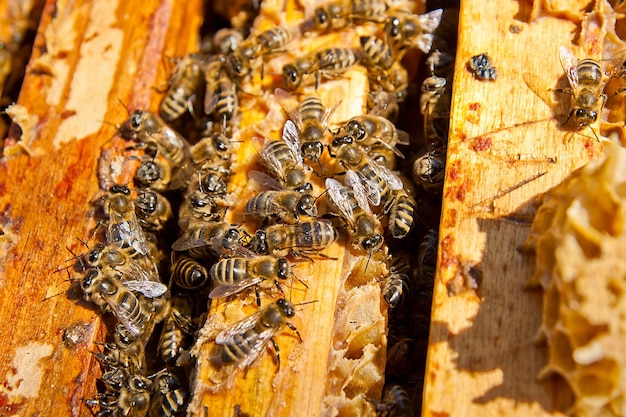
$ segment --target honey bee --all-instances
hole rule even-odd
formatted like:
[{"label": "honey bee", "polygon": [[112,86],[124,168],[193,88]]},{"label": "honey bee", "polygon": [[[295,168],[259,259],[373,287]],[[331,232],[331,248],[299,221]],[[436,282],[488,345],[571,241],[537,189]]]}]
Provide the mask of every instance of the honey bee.
[{"label": "honey bee", "polygon": [[165,192],[171,189],[170,185],[172,178],[172,168],[168,161],[158,153],[154,158],[147,159],[140,162],[134,177],[135,184],[140,187],[147,187],[158,192]]},{"label": "honey bee", "polygon": [[450,78],[454,69],[455,57],[443,48],[439,48],[431,50],[426,60],[426,65],[429,75],[437,77]]},{"label": "honey bee", "polygon": [[409,145],[409,137],[407,133],[396,129],[395,125],[389,120],[381,116],[370,114],[364,114],[352,118],[335,132],[335,137],[330,145],[334,148],[338,148],[343,145],[353,143],[361,147],[367,151],[373,146],[380,145],[387,147],[399,156],[403,158],[403,154],[394,146],[398,144],[405,145]]},{"label": "honey bee", "polygon": [[247,202],[244,209],[244,216],[265,219],[271,221],[276,221],[284,223],[293,224],[301,220],[301,218],[316,218],[318,213],[315,203],[315,198],[309,194],[285,190],[266,190],[258,193]]},{"label": "honey bee", "polygon": [[98,415],[117,415],[131,417],[143,417],[147,416],[150,404],[150,396],[152,383],[149,379],[139,374],[125,371],[120,371],[124,374],[119,378],[124,381],[121,386],[118,392],[111,393],[100,395],[93,399],[85,400],[88,406],[98,405],[100,409]]},{"label": "honey bee", "polygon": [[394,94],[398,102],[402,102],[405,100],[408,93],[408,87],[409,83],[407,70],[400,61],[396,60],[388,70],[377,69],[368,71],[368,78],[371,84],[378,86],[383,89],[383,90]]},{"label": "honey bee", "polygon": [[164,157],[171,165],[174,170],[185,162],[189,156],[189,144],[183,137],[170,127],[157,115],[149,111],[135,110],[130,115],[128,119],[119,127],[118,132],[122,138],[136,142],[138,148],[145,148],[153,156],[158,153]]},{"label": "honey bee", "polygon": [[244,40],[229,58],[229,67],[234,74],[238,77],[243,77],[249,74],[250,70],[250,61],[256,58],[276,52],[287,44],[293,39],[293,35],[289,29],[280,26],[276,26],[272,28],[251,36]]},{"label": "honey bee", "polygon": [[203,79],[204,62],[201,56],[197,54],[188,54],[179,61],[174,72],[170,77],[168,81],[168,88],[161,102],[159,109],[159,116],[166,122],[171,122],[179,118],[187,111],[194,112],[194,103]]},{"label": "honey bee", "polygon": [[390,208],[389,217],[388,228],[391,232],[393,238],[398,239],[402,239],[406,237],[412,229],[415,219],[416,203],[412,196],[407,191],[405,187],[400,190],[394,190],[393,203]]},{"label": "honey bee", "polygon": [[185,409],[189,395],[187,389],[183,386],[178,378],[171,371],[159,372],[156,377],[156,381],[152,384],[156,386],[155,394],[150,405],[149,416],[160,417],[173,417],[181,414]]},{"label": "honey bee", "polygon": [[140,190],[135,200],[135,211],[140,225],[144,230],[153,231],[159,231],[165,228],[167,224],[173,217],[171,206],[167,198],[155,191],[151,190]]},{"label": "honey bee", "polygon": [[304,169],[303,158],[300,152],[300,148],[297,128],[293,121],[287,120],[283,128],[281,139],[263,141],[263,139],[257,137],[253,138],[253,142],[265,165],[270,172],[280,183],[286,189],[301,191],[305,192],[312,190],[312,186],[307,180],[307,174]]},{"label": "honey bee", "polygon": [[221,123],[224,128],[227,122],[233,118],[238,109],[238,99],[237,88],[223,64],[220,60],[214,60],[208,64],[205,73],[206,86],[204,106],[204,112],[208,115],[214,114]]},{"label": "honey bee", "polygon": [[387,8],[386,2],[382,0],[340,0],[329,2],[316,8],[313,12],[313,16],[305,21],[301,26],[302,32],[335,30],[343,28],[351,24],[361,24],[367,22],[383,23]]},{"label": "honey bee", "polygon": [[292,91],[298,88],[302,82],[304,75],[315,74],[315,89],[319,87],[320,76],[332,77],[344,72],[359,62],[361,58],[361,53],[358,49],[344,48],[330,48],[311,53],[302,58],[296,59],[293,63],[284,65],[282,71],[283,81],[288,91]]},{"label": "honey bee", "polygon": [[216,222],[204,221],[193,218],[180,218],[179,225],[184,230],[183,235],[172,244],[173,251],[186,251],[193,258],[200,259],[212,255],[220,256],[214,249],[211,242],[215,239],[219,240],[224,239],[231,242],[238,242],[241,234],[239,230],[228,222]]},{"label": "honey bee", "polygon": [[[329,220],[323,219],[319,219],[298,223],[294,225],[273,225],[257,232],[250,243],[250,247],[257,252],[279,256],[289,253],[294,256],[305,256],[330,246],[337,239],[337,232]],[[323,254],[317,254],[320,256],[325,257]]]},{"label": "honey bee", "polygon": [[384,279],[382,291],[384,299],[388,303],[390,308],[395,308],[404,302],[411,289],[412,271],[408,259],[401,257],[393,257],[390,272]]},{"label": "honey bee", "polygon": [[257,294],[257,304],[260,305],[260,301],[258,293],[259,288],[268,289],[274,284],[282,293],[278,280],[287,280],[291,274],[291,267],[288,260],[282,257],[278,258],[271,255],[261,256],[255,254],[251,252],[247,257],[233,257],[220,260],[212,266],[209,272],[215,289],[210,292],[209,297],[213,299],[218,298],[224,298],[238,293],[250,287],[254,287]]},{"label": "honey bee", "polygon": [[443,13],[443,9],[437,9],[421,15],[418,15],[401,11],[394,11],[388,14],[385,23],[385,33],[386,37],[396,54],[400,54],[404,50],[409,47],[415,47],[426,53],[430,52],[434,37],[432,33],[436,30],[440,23]]},{"label": "honey bee", "polygon": [[163,323],[163,327],[158,342],[158,353],[165,364],[169,366],[175,366],[178,359],[181,354],[185,349],[186,340],[188,335],[193,334],[194,327],[191,321],[192,308],[188,301],[180,296],[173,296],[170,301],[170,306],[168,314]]},{"label": "honey bee", "polygon": [[476,79],[483,81],[486,80],[495,80],[497,77],[496,70],[489,58],[486,54],[480,54],[470,58],[470,60],[468,63],[468,68]]},{"label": "honey bee", "polygon": [[[141,371],[145,370],[146,363],[145,356],[145,350],[143,342],[139,340],[134,340],[126,346],[120,346],[115,343],[104,343],[104,352],[92,352],[95,358],[105,370],[112,371],[121,368],[127,368],[141,370]],[[125,328],[122,324],[121,328]]]},{"label": "honey bee", "polygon": [[386,91],[380,88],[378,89],[372,89],[368,94],[368,105],[367,105],[370,114],[376,114],[392,121],[396,121],[399,115],[400,109],[399,104],[400,104],[398,96],[393,92]]},{"label": "honey bee", "polygon": [[387,168],[378,164],[368,155],[358,147],[351,145],[344,145],[339,147],[336,153],[336,157],[340,164],[347,170],[355,171],[362,183],[366,192],[368,201],[375,206],[379,206],[381,202],[385,204],[384,212],[388,212],[391,205],[394,190],[399,190],[403,188],[402,180],[395,174]]},{"label": "honey bee", "polygon": [[380,403],[373,402],[375,403],[376,416],[381,417],[407,417],[413,415],[411,399],[408,393],[399,385],[395,385],[388,389],[384,397],[384,401]]},{"label": "honey bee", "polygon": [[230,28],[222,28],[213,34],[212,42],[215,48],[217,48],[217,52],[223,55],[228,56],[235,52],[239,46],[243,41],[243,36],[239,30]]},{"label": "honey bee", "polygon": [[81,287],[87,300],[92,302],[102,308],[110,309],[123,326],[136,337],[149,337],[154,325],[153,312],[151,308],[147,308],[146,304],[141,302],[137,296],[121,282],[120,276],[107,275],[95,268],[89,270],[81,282]]},{"label": "honey bee", "polygon": [[604,74],[602,68],[598,62],[589,58],[579,61],[569,49],[561,45],[559,49],[559,57],[561,64],[569,82],[571,88],[567,89],[555,89],[556,92],[569,94],[572,98],[570,113],[563,124],[567,124],[571,118],[573,119],[576,130],[586,126],[589,126],[597,120],[598,113],[602,108],[606,100],[606,96],[603,92],[605,81]]},{"label": "honey bee", "polygon": [[287,299],[282,298],[262,308],[257,312],[223,330],[217,335],[215,342],[221,349],[221,364],[234,364],[240,369],[246,369],[255,361],[271,340],[275,351],[278,369],[280,371],[280,361],[279,348],[273,338],[278,332],[286,326],[296,333],[301,342],[301,337],[296,327],[286,320],[295,316],[295,308]]},{"label": "honey bee", "polygon": [[207,287],[210,282],[210,277],[208,269],[196,259],[185,255],[181,255],[172,263],[171,278],[176,285],[184,289],[198,289]]},{"label": "honey bee", "polygon": [[414,369],[415,369],[418,357],[418,347],[416,342],[410,338],[402,338],[396,342],[388,349],[385,370],[386,376],[403,377],[411,374]]},{"label": "honey bee", "polygon": [[348,226],[348,233],[351,237],[353,245],[366,253],[371,254],[378,250],[382,244],[384,240],[381,234],[377,232],[381,227],[380,223],[371,210],[367,201],[367,195],[356,173],[349,170],[345,176],[345,181],[348,187],[331,178],[327,178],[325,183],[328,195],[339,211],[341,216],[346,222]]},{"label": "honey bee", "polygon": [[[284,90],[280,89],[276,89],[275,96],[278,101],[289,117],[296,125],[299,137],[302,142],[301,151],[303,156],[309,160],[314,161],[319,161],[324,149],[323,141],[325,132],[330,118],[338,106],[340,101],[336,100],[330,107],[325,108],[320,98],[315,95],[310,95],[304,98],[301,103],[297,104],[291,95]],[[332,97],[336,97],[335,93]]]},{"label": "honey bee", "polygon": [[436,268],[438,246],[438,232],[434,229],[429,229],[423,238],[418,249],[418,270],[420,282],[427,285],[432,290]]},{"label": "honey bee", "polygon": [[429,143],[443,146],[447,145],[451,98],[451,86],[446,78],[435,76],[430,76],[424,80],[421,87],[420,108],[424,118],[425,137]]},{"label": "honey bee", "polygon": [[441,193],[443,188],[445,173],[446,153],[445,148],[439,146],[435,147],[428,147],[422,151],[413,164],[412,176],[415,183],[422,186],[425,191],[432,193]]},{"label": "honey bee", "polygon": [[374,36],[360,36],[360,43],[363,50],[364,63],[368,66],[378,69],[378,68],[386,71],[390,69],[396,60],[396,58],[393,52],[386,42]]},{"label": "honey bee", "polygon": [[219,222],[223,220],[227,208],[229,204],[225,199],[227,189],[227,185],[219,175],[210,173],[201,177],[198,183],[198,189],[192,189],[185,194],[184,199],[179,209],[179,218],[196,218],[200,220],[212,222]]}]

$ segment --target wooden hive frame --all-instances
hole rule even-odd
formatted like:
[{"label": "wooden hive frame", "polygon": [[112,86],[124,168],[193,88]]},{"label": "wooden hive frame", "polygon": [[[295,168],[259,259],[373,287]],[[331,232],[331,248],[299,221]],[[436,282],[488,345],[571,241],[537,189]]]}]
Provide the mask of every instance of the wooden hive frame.
[{"label": "wooden hive frame", "polygon": [[[532,263],[516,250],[528,234],[533,199],[598,153],[595,139],[581,132],[573,137],[555,121],[554,112],[525,84],[524,75],[532,70],[552,88],[563,75],[557,56],[558,45],[568,45],[580,56],[600,57],[597,43],[574,45],[575,32],[581,28],[575,12],[587,6],[580,1],[486,1],[477,10],[468,2],[462,3],[441,234],[424,401],[423,416],[561,415],[568,405],[567,391],[559,381],[535,382],[536,374],[546,361],[544,352],[532,343],[540,322],[540,295],[523,291],[523,285],[531,273]],[[201,1],[146,1],[138,8],[131,3],[102,1],[56,2],[47,1],[18,105],[11,110],[14,122],[0,166],[0,257],[3,297],[0,360],[0,406],[6,414],[32,415],[47,409],[50,415],[90,415],[82,400],[93,396],[99,371],[91,353],[95,340],[102,340],[103,331],[97,311],[63,295],[70,284],[66,272],[56,272],[72,254],[65,247],[81,253],[81,244],[75,239],[89,237],[92,227],[89,202],[98,190],[96,168],[101,146],[114,137],[116,124],[127,116],[119,100],[131,108],[155,108],[160,98],[152,88],[167,79],[162,57],[180,56],[195,48],[202,9]],[[483,51],[489,53],[499,73],[496,82],[478,82],[465,68],[468,58]],[[464,266],[477,266],[483,274],[479,289],[449,296],[450,284],[464,278]],[[275,400],[298,408],[302,399],[293,397]],[[601,25],[592,34],[600,41],[606,28]],[[305,313],[315,318],[315,303]],[[316,293],[310,299],[326,300],[325,295]],[[226,403],[224,410],[232,410],[234,403]],[[599,0],[593,4],[600,9],[605,3]],[[318,401],[312,396],[305,404]],[[339,256],[334,248],[328,254]],[[543,6],[543,18],[537,12]]]}]

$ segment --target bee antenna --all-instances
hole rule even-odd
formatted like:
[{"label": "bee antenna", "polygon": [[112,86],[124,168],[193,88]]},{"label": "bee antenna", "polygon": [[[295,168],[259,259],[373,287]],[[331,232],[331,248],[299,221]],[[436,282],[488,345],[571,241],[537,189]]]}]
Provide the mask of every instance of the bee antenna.
[{"label": "bee antenna", "polygon": [[294,305],[294,307],[299,306],[307,305],[310,304],[315,303],[320,301],[318,300],[311,300],[313,301],[302,302]]},{"label": "bee antenna", "polygon": [[318,202],[316,201],[322,197],[322,196],[328,192],[328,189],[326,189],[323,191],[316,197],[315,202]]},{"label": "bee antenna", "polygon": [[597,142],[600,142],[600,140],[595,131],[590,125],[589,127],[594,135],[595,138]]},{"label": "bee antenna", "polygon": [[125,103],[118,97],[117,96],[117,100],[122,106],[126,111],[129,117],[131,116],[131,113],[129,109]]},{"label": "bee antenna", "polygon": [[292,272],[291,274],[293,278],[293,279],[298,281],[307,289],[309,289],[308,285],[304,282],[296,275]]}]

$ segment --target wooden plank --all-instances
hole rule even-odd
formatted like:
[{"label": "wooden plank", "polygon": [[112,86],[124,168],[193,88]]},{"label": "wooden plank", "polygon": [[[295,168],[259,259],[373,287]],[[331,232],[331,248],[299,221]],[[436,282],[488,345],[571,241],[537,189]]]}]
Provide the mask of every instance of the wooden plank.
[{"label": "wooden plank", "polygon": [[10,109],[16,123],[11,128],[0,166],[0,261],[3,302],[0,308],[1,326],[0,404],[3,414],[38,415],[44,411],[48,415],[92,415],[82,401],[94,395],[99,371],[91,353],[95,341],[104,338],[98,310],[82,302],[81,290],[67,292],[71,284],[65,271],[58,272],[72,255],[66,248],[78,254],[86,251],[76,238],[87,239],[94,225],[90,217],[90,201],[98,191],[96,169],[101,147],[115,136],[115,124],[128,117],[119,100],[131,108],[155,108],[159,98],[152,87],[166,80],[161,56],[177,56],[196,49],[202,6],[200,1],[157,0],[138,3],[118,1],[50,1],[46,3],[34,49],[17,107]]},{"label": "wooden plank", "polygon": [[[552,94],[548,89],[567,86],[557,52],[560,45],[566,45],[579,57],[602,58],[602,47],[607,21],[592,14],[585,22],[577,11],[585,7],[584,2],[525,2],[490,0],[480,3],[462,2],[447,164],[440,235],[440,245],[425,382],[423,416],[563,416],[571,402],[571,394],[559,379],[537,383],[537,374],[547,362],[547,349],[532,344],[541,323],[541,293],[524,290],[524,285],[533,273],[534,260],[516,250],[528,236],[537,196],[559,182],[570,172],[598,155],[600,146],[589,128],[572,135],[572,127],[560,125],[569,111],[568,98]],[[497,81],[477,81],[466,68],[471,56],[487,52],[497,70]],[[464,291],[464,286],[474,276],[482,276],[477,289]],[[604,13],[608,4],[599,0],[590,6]]]}]

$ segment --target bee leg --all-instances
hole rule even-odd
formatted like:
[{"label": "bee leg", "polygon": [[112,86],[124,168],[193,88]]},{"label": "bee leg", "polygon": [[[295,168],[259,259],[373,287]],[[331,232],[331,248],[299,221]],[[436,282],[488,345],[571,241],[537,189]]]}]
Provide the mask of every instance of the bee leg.
[{"label": "bee leg", "polygon": [[270,342],[272,343],[275,353],[275,355],[277,363],[277,371],[280,371],[280,350],[278,346],[278,345],[273,338],[270,338]]},{"label": "bee leg", "polygon": [[315,88],[316,92],[319,86],[320,80],[320,71],[316,71],[315,74]]},{"label": "bee leg", "polygon": [[274,280],[275,285],[281,293],[282,294],[284,295],[284,291],[282,290],[282,286],[281,288],[279,281],[278,283],[278,280]]},{"label": "bee leg", "polygon": [[563,126],[567,124],[571,118],[571,116],[575,113],[575,109],[572,109],[569,114],[565,121],[561,124]]},{"label": "bee leg", "polygon": [[295,326],[291,323],[287,322],[286,324],[291,330],[295,332],[298,337],[299,341],[301,342],[303,341],[299,332]]},{"label": "bee leg", "polygon": [[256,302],[258,307],[262,306],[261,305],[259,289],[259,286],[257,285],[254,286],[255,290]]}]

